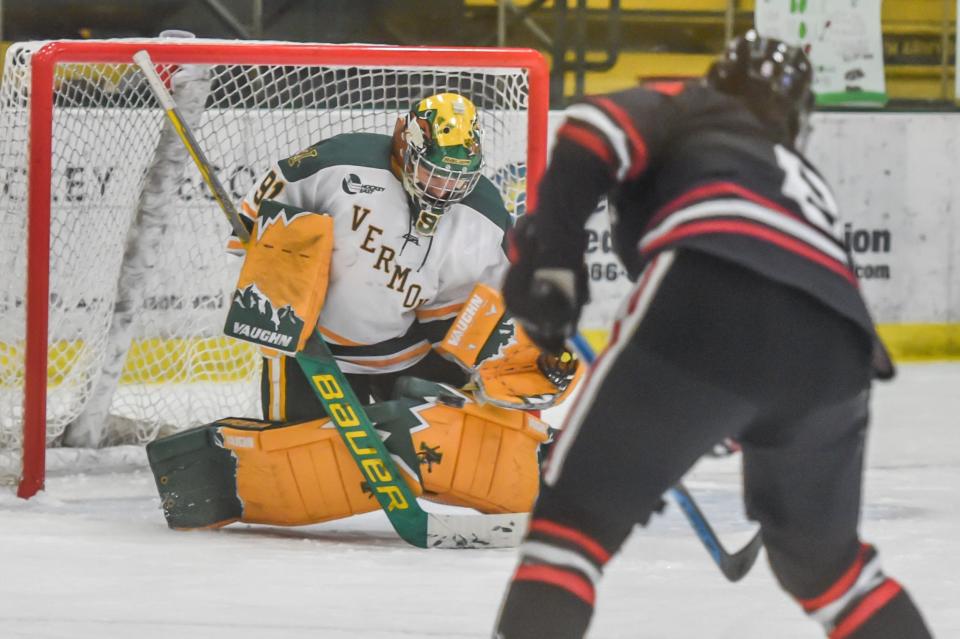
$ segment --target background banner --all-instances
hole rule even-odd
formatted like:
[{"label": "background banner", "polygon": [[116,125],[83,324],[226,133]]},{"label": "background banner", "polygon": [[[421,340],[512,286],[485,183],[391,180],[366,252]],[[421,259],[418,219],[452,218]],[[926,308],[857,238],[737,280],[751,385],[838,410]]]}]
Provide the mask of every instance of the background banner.
[{"label": "background banner", "polygon": [[885,84],[881,19],[881,0],[757,0],[755,8],[755,26],[761,34],[804,46],[815,67],[815,89],[819,105],[835,105],[882,106],[887,100]]}]

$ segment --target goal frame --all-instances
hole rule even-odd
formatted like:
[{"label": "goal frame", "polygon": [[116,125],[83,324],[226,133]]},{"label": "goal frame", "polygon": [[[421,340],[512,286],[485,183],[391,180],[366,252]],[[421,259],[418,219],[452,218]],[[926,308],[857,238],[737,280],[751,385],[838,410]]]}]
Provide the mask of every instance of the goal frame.
[{"label": "goal frame", "polygon": [[316,66],[320,65],[445,68],[472,67],[524,69],[527,73],[529,88],[527,107],[527,209],[535,208],[537,185],[546,165],[549,74],[546,61],[537,50],[521,48],[449,47],[418,47],[383,45],[350,45],[272,42],[164,42],[160,40],[122,40],[114,41],[51,41],[33,54],[31,62],[28,152],[26,326],[24,369],[22,463],[17,495],[27,499],[44,488],[46,465],[47,372],[49,317],[53,126],[55,66],[62,63],[95,64],[132,62],[133,53],[146,49],[156,64],[210,64]]}]

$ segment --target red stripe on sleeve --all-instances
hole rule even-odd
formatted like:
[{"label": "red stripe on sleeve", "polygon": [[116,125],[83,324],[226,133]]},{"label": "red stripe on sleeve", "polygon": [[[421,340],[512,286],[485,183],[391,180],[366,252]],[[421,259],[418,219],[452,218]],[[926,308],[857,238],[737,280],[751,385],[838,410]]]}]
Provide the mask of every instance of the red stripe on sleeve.
[{"label": "red stripe on sleeve", "polygon": [[804,219],[782,205],[736,183],[722,181],[702,185],[684,193],[661,208],[651,219],[646,226],[647,230],[654,228],[665,218],[671,214],[691,204],[703,200],[728,196],[740,198],[797,219]]},{"label": "red stripe on sleeve", "polygon": [[893,580],[888,578],[863,599],[855,609],[837,625],[833,632],[829,635],[829,639],[844,639],[850,636],[878,611],[885,606],[902,591],[900,584]]},{"label": "red stripe on sleeve", "polygon": [[568,122],[559,128],[557,135],[567,139],[587,150],[611,167],[611,170],[615,170],[617,163],[609,147],[603,138],[594,132],[575,125]]},{"label": "red stripe on sleeve", "polygon": [[608,98],[604,97],[595,97],[590,100],[608,113],[627,136],[631,144],[631,164],[627,173],[627,178],[635,178],[647,167],[648,159],[648,149],[643,137],[636,128],[629,114],[621,107]]},{"label": "red stripe on sleeve", "polygon": [[602,545],[591,537],[580,531],[549,520],[541,519],[531,521],[530,530],[543,533],[547,535],[575,543],[602,565],[608,562],[611,555],[604,549]]},{"label": "red stripe on sleeve", "polygon": [[764,228],[754,224],[743,222],[720,220],[708,220],[683,225],[666,234],[644,247],[643,253],[647,254],[666,244],[686,237],[714,233],[726,233],[750,236],[767,241],[808,259],[838,274],[859,289],[859,283],[855,275],[847,266],[812,248],[799,240],[795,240],[773,230]]},{"label": "red stripe on sleeve", "polygon": [[595,591],[589,581],[571,572],[545,565],[533,565],[525,564],[518,567],[513,581],[534,581],[548,584],[565,590],[577,597],[592,607],[595,601]]}]

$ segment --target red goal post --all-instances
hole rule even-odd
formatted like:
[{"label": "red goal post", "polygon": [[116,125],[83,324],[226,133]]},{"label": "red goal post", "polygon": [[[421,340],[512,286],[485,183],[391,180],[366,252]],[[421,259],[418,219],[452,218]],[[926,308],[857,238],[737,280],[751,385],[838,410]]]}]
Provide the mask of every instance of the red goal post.
[{"label": "red goal post", "polygon": [[[50,358],[52,338],[49,326],[51,311],[66,294],[51,290],[51,265],[68,252],[57,247],[71,239],[63,234],[64,221],[57,218],[58,210],[68,202],[71,208],[70,217],[99,214],[98,205],[111,211],[118,210],[116,202],[100,205],[94,203],[98,190],[92,187],[81,197],[76,191],[76,175],[83,172],[83,162],[96,161],[104,140],[129,135],[128,145],[145,146],[138,151],[149,156],[154,150],[129,130],[113,128],[111,96],[69,78],[71,72],[89,80],[108,69],[112,76],[130,84],[133,53],[146,48],[156,65],[168,70],[185,65],[211,65],[218,68],[233,69],[223,82],[232,88],[250,78],[257,80],[248,87],[236,89],[236,105],[216,104],[217,112],[254,110],[256,119],[274,117],[263,114],[276,102],[278,112],[291,112],[291,122],[297,121],[296,106],[303,103],[295,96],[283,104],[265,91],[261,102],[256,102],[258,93],[264,86],[264,78],[290,74],[279,86],[286,93],[304,78],[312,78],[302,86],[314,92],[323,68],[333,84],[347,86],[345,99],[328,97],[324,92],[325,109],[347,111],[364,123],[369,113],[357,115],[353,111],[377,110],[379,97],[376,79],[355,80],[367,70],[379,69],[392,84],[393,97],[381,98],[397,107],[403,93],[416,94],[415,88],[403,86],[404,78],[422,78],[432,74],[426,88],[451,88],[476,86],[480,98],[496,93],[498,87],[514,81],[498,74],[505,70],[515,70],[519,83],[524,85],[514,104],[495,105],[491,100],[481,99],[478,107],[504,116],[504,122],[523,117],[522,131],[505,132],[503,141],[519,135],[525,136],[525,159],[494,167],[490,171],[523,172],[516,176],[526,197],[526,207],[532,207],[538,179],[545,166],[548,100],[548,71],[543,57],[534,50],[454,47],[402,47],[371,45],[337,45],[270,42],[118,40],[114,41],[55,41],[44,44],[29,53],[27,62],[21,61],[21,66],[29,69],[28,86],[25,73],[21,85],[12,90],[16,100],[4,97],[4,109],[24,106],[28,110],[29,133],[26,163],[28,170],[26,202],[27,215],[25,309],[22,365],[17,363],[19,339],[14,329],[13,338],[3,337],[4,355],[13,371],[9,379],[0,381],[0,385],[14,385],[22,373],[22,438],[20,442],[22,461],[17,494],[28,498],[44,487],[46,447],[63,435],[51,432],[48,410],[52,387],[66,385],[56,372]],[[58,133],[58,128],[66,125],[77,127],[77,131],[90,127],[102,127],[85,149],[76,148],[78,166],[58,166],[60,154],[72,133]],[[116,173],[131,161],[117,160],[118,166],[97,175],[100,197],[118,184]],[[64,352],[82,351],[94,341],[92,337],[75,338],[72,332],[55,346]],[[68,104],[61,95],[63,87],[72,83],[83,86],[84,97]],[[296,147],[268,149],[256,161],[272,160],[296,151]],[[154,103],[138,102],[123,106],[132,114],[153,108],[162,116]],[[347,101],[351,95],[369,96],[370,108],[356,109]],[[114,250],[123,252],[123,244],[113,243],[90,249],[112,258]],[[89,308],[104,304],[107,294],[64,308]],[[102,361],[105,356],[85,354],[77,357],[66,367],[72,372],[80,360]],[[4,309],[23,303],[17,292],[6,292]],[[17,408],[6,407],[6,428],[16,421]],[[88,375],[82,381],[70,383],[79,388],[95,383],[96,375]],[[488,136],[484,146],[495,155],[495,138]],[[58,170],[68,173],[66,186],[58,185]],[[70,398],[56,404],[82,404],[84,400]],[[225,224],[218,214],[210,213],[211,223]],[[170,305],[191,305],[172,295]],[[136,185],[136,172],[128,178],[130,192]],[[223,126],[230,126],[238,116],[232,112]],[[481,86],[488,72],[493,89]],[[218,162],[218,151],[207,149],[213,162]],[[90,211],[78,208],[85,198],[90,202]],[[251,145],[240,132],[237,144]],[[452,87],[438,78],[456,78]],[[9,74],[12,62],[9,57],[5,75]],[[7,436],[15,447],[17,436]],[[335,125],[348,130],[349,122]],[[185,167],[185,176],[195,169]],[[108,96],[102,104],[97,101],[104,95]],[[8,150],[7,159],[17,157]],[[314,106],[299,107],[309,112]],[[24,104],[10,104],[22,99]],[[114,220],[108,217],[106,227]],[[501,173],[491,173],[493,179]],[[16,397],[16,392],[4,396]]]}]

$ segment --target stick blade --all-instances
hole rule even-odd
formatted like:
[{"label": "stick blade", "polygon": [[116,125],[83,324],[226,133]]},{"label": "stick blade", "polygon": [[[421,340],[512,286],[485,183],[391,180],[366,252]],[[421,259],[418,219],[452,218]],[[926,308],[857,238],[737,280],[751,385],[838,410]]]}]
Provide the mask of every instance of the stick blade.
[{"label": "stick blade", "polygon": [[525,533],[529,519],[529,513],[513,513],[489,515],[448,515],[428,513],[427,540],[427,548],[469,549],[486,548],[511,548],[519,545]]},{"label": "stick blade", "polygon": [[748,573],[754,564],[763,545],[760,531],[757,532],[748,544],[738,551],[731,554],[723,547],[718,536],[688,490],[681,481],[671,488],[670,492],[679,507],[688,520],[701,542],[708,551],[725,578],[732,582],[739,581]]},{"label": "stick blade", "polygon": [[751,570],[757,559],[760,551],[763,546],[761,533],[759,530],[745,547],[734,554],[726,557],[720,567],[725,577],[732,582],[736,582],[740,580]]}]

